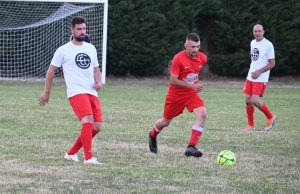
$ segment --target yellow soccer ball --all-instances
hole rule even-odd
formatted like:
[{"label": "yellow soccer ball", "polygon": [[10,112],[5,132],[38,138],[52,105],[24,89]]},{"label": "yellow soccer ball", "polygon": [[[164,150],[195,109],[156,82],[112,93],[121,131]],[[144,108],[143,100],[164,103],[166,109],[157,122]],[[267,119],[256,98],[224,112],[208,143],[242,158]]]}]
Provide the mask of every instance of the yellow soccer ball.
[{"label": "yellow soccer ball", "polygon": [[234,153],[229,150],[224,150],[220,152],[217,157],[217,162],[219,165],[232,166],[236,163],[236,158]]}]

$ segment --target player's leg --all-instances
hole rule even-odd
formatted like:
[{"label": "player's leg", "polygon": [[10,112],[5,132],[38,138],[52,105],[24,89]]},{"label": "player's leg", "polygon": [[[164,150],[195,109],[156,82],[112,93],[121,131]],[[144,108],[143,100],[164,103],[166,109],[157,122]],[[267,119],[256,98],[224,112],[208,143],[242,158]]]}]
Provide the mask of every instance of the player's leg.
[{"label": "player's leg", "polygon": [[248,130],[250,131],[255,130],[254,119],[254,107],[252,103],[252,96],[247,94],[246,95],[245,99],[246,107],[246,113],[247,117],[248,125],[244,127],[244,130]]},{"label": "player's leg", "polygon": [[152,129],[149,133],[149,148],[152,153],[157,153],[158,151],[157,141],[156,138],[161,131],[170,124],[172,119],[168,119],[162,118],[158,120],[157,120],[154,125]]},{"label": "player's leg", "polygon": [[[71,148],[67,153],[68,155],[72,155],[77,154],[80,149],[82,148],[81,135],[79,135],[77,139]],[[92,138],[97,135],[100,131],[101,130],[102,122],[94,122],[92,133]]]},{"label": "player's leg", "polygon": [[160,119],[156,121],[152,129],[149,133],[149,148],[151,152],[156,153],[158,152],[157,141],[156,139],[159,133],[166,127],[171,123],[172,119],[182,113],[185,107],[184,100],[178,100],[174,102],[173,102],[171,98],[170,100],[167,96],[164,108],[163,118]]},{"label": "player's leg", "polygon": [[94,123],[93,115],[87,115],[83,117],[81,121],[82,122],[81,139],[83,149],[85,158],[84,163],[99,164],[101,165],[103,163],[98,162],[97,157],[96,159],[93,155],[92,148],[92,143],[93,133],[95,137],[95,135],[101,130],[94,130],[96,126],[96,128],[101,127],[101,125],[99,126],[100,123],[98,122]]},{"label": "player's leg", "polygon": [[162,118],[160,119],[158,119],[155,123],[151,131],[150,132],[150,136],[156,138],[161,131],[171,123],[172,119],[168,119]]},{"label": "player's leg", "polygon": [[77,155],[77,153],[81,147],[83,147],[85,156],[85,160],[89,160],[93,157],[92,150],[92,138],[94,123],[93,112],[89,95],[87,94],[80,94],[74,96],[69,99],[69,101],[75,114],[76,114],[82,125],[81,132],[79,136],[72,147],[68,152],[66,155],[73,156],[73,155]]},{"label": "player's leg", "polygon": [[191,135],[188,145],[189,146],[196,146],[198,144],[198,140],[199,141],[203,131],[204,131],[205,122],[207,115],[206,108],[204,107],[197,107],[199,108],[195,108],[193,111],[196,115],[197,118],[192,128]]},{"label": "player's leg", "polygon": [[[65,156],[65,160],[70,160],[79,161],[78,158],[77,154],[80,149],[82,148],[81,136],[80,134],[71,148],[66,154]],[[94,122],[92,133],[92,138],[93,138],[100,132],[102,123],[100,122]],[[77,157],[75,158],[71,157],[73,156]]]},{"label": "player's leg", "polygon": [[93,157],[92,148],[92,134],[94,123],[93,119],[93,115],[91,114],[87,114],[89,115],[85,115],[81,120],[82,126],[81,131],[81,135],[80,133],[82,145],[84,151],[85,161],[90,159]]},{"label": "player's leg", "polygon": [[260,98],[263,97],[266,89],[266,83],[258,82],[257,82],[253,84],[253,91],[254,95],[252,95],[251,101],[260,111],[264,113],[267,118],[266,126],[265,130],[269,131],[270,130],[271,130],[275,122],[276,118],[276,116],[272,114],[268,107],[267,107],[266,103],[262,102]]},{"label": "player's leg", "polygon": [[[93,123],[92,136],[91,140],[92,139],[101,131],[102,127],[102,120],[103,122],[102,115],[102,111],[101,107],[100,100],[98,97],[91,95],[87,95],[89,96],[90,104],[92,109],[93,115]],[[99,162],[98,162],[97,158],[96,158],[92,156],[90,159],[85,159],[84,163],[101,164],[99,165],[104,164]],[[90,144],[91,146],[91,151],[92,149],[92,140]]]},{"label": "player's leg", "polygon": [[[191,97],[187,102],[187,108],[189,112],[194,112],[196,116],[196,120],[193,126],[192,125],[191,133],[187,148],[184,155],[189,156],[200,157],[202,156],[202,152],[197,149],[196,147],[204,130],[206,117],[207,117],[207,113],[204,102],[203,101],[198,94],[196,95]],[[193,107],[197,107],[198,108],[193,108]]]},{"label": "player's leg", "polygon": [[92,134],[92,138],[93,138],[101,131],[102,127],[103,118],[102,115],[102,111],[100,99],[98,97],[91,95],[89,95],[90,101],[91,102],[91,106],[93,113],[93,118],[94,122]]},{"label": "player's leg", "polygon": [[[91,114],[91,110],[90,112],[82,109],[82,107],[86,107],[86,104],[89,104],[89,101],[87,96],[82,94],[78,94],[80,95],[76,95],[70,98],[69,99],[70,104],[74,112],[80,121],[85,115],[90,114]],[[81,149],[82,145],[81,137],[81,133],[80,133],[77,139],[71,148],[65,155],[64,159],[66,160],[79,161],[78,158],[77,152]],[[83,106],[79,106],[81,105],[81,101]],[[83,128],[83,125],[82,126]]]},{"label": "player's leg", "polygon": [[245,94],[246,95],[245,99],[246,109],[245,107],[247,117],[248,125],[247,125],[242,129],[247,130],[251,131],[254,130],[255,130],[254,119],[254,107],[252,103],[252,91],[253,93],[252,88],[253,90],[252,82],[248,80],[246,80],[244,86],[243,91]]}]

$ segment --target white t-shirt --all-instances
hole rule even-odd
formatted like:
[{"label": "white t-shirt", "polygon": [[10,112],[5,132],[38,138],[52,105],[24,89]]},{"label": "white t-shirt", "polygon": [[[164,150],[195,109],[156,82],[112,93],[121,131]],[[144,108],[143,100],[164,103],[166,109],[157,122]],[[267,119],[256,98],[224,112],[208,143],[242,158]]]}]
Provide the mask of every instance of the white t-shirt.
[{"label": "white t-shirt", "polygon": [[251,73],[264,67],[269,63],[268,59],[275,59],[275,54],[273,45],[270,41],[265,38],[258,42],[255,39],[251,41],[250,45],[251,49],[250,51],[251,59],[251,63],[247,78],[249,80],[253,82],[268,82],[270,73],[270,70],[267,71],[263,73],[256,79],[251,78]]},{"label": "white t-shirt", "polygon": [[95,83],[94,74],[94,67],[98,67],[99,65],[97,57],[97,52],[95,47],[91,44],[84,42],[83,46],[75,46],[72,42],[68,42],[68,43],[58,48],[55,53],[51,62],[51,65],[58,67],[62,67],[67,88],[67,94],[68,98],[73,96],[79,94],[87,93],[98,97],[97,91],[93,87]]}]

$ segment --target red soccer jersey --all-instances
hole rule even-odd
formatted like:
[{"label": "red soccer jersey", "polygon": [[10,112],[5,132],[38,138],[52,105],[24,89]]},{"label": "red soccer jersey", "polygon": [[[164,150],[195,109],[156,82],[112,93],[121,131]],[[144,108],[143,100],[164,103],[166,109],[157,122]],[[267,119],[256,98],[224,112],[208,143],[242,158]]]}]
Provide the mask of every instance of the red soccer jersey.
[{"label": "red soccer jersey", "polygon": [[[186,52],[186,50],[184,50],[175,55],[172,62],[172,66],[170,72],[171,74],[175,74],[178,75],[178,79],[186,82],[192,84],[198,83],[199,78],[199,74],[202,68],[206,63],[207,62],[207,58],[205,54],[199,51],[195,59],[190,58]],[[173,96],[173,95],[177,97],[181,96],[182,97],[188,95],[190,92],[195,91],[189,88],[182,88],[174,86],[170,84],[168,93]]]}]

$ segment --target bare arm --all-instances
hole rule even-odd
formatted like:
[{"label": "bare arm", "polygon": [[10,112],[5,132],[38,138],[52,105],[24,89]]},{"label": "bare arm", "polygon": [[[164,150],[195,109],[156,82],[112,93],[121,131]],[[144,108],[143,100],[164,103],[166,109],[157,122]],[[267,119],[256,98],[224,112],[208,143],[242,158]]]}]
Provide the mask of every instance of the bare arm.
[{"label": "bare arm", "polygon": [[203,85],[198,83],[196,84],[190,84],[178,79],[178,75],[174,74],[171,74],[170,79],[170,83],[175,86],[177,87],[186,88],[190,88],[196,91],[197,92],[201,92],[203,89]]},{"label": "bare arm", "polygon": [[96,91],[99,91],[101,89],[102,85],[102,74],[99,68],[100,67],[94,67],[94,75],[95,83],[94,87]]},{"label": "bare arm", "polygon": [[269,59],[268,61],[269,63],[264,67],[259,70],[261,73],[265,72],[271,69],[275,66],[275,59],[273,58],[274,59]]},{"label": "bare arm", "polygon": [[43,93],[39,99],[39,102],[40,106],[44,106],[45,105],[49,102],[49,98],[51,90],[51,88],[54,76],[55,71],[59,68],[58,67],[51,65],[50,65],[47,72],[46,76],[44,92]]},{"label": "bare arm", "polygon": [[258,78],[260,75],[260,74],[265,72],[271,69],[275,66],[275,59],[273,58],[274,59],[269,59],[268,61],[269,63],[264,67],[251,73],[252,75],[251,77],[254,79]]}]

